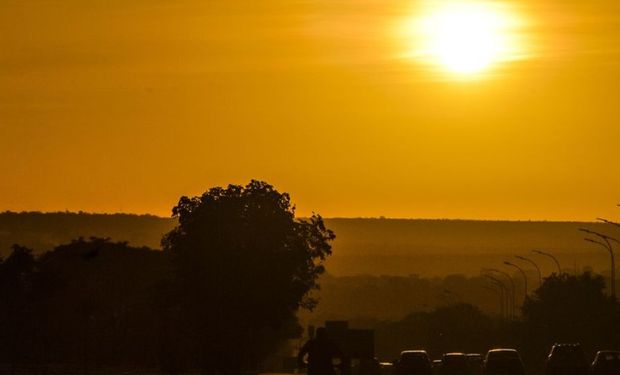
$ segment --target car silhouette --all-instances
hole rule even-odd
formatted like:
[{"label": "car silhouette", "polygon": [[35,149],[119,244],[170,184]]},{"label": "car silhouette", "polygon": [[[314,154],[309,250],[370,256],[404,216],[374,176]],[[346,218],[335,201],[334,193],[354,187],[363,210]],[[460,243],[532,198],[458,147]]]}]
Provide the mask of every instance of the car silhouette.
[{"label": "car silhouette", "polygon": [[492,349],[487,352],[484,363],[483,374],[486,375],[525,375],[525,370],[523,362],[517,350],[513,349]]},{"label": "car silhouette", "polygon": [[394,375],[394,364],[390,362],[380,362],[380,371],[381,375]]},{"label": "car silhouette", "polygon": [[432,366],[431,361],[426,351],[422,350],[404,350],[400,355],[395,364],[394,373],[397,375],[432,375]]},{"label": "car silhouette", "polygon": [[598,351],[594,360],[591,366],[591,375],[616,375],[620,374],[620,351],[603,350],[605,351]]},{"label": "car silhouette", "polygon": [[583,350],[580,344],[576,343],[557,343],[552,346],[551,351],[547,358],[546,365],[545,375],[588,375],[590,366]]},{"label": "car silhouette", "polygon": [[433,375],[441,375],[442,361],[441,359],[437,359],[432,361],[432,371]]},{"label": "car silhouette", "polygon": [[479,375],[482,374],[483,366],[483,362],[484,362],[481,354],[477,353],[467,353],[466,355],[471,371],[472,369],[471,373],[475,375]]},{"label": "car silhouette", "polygon": [[472,375],[473,373],[466,354],[462,353],[447,353],[443,355],[442,359],[441,372],[440,370],[441,375]]}]

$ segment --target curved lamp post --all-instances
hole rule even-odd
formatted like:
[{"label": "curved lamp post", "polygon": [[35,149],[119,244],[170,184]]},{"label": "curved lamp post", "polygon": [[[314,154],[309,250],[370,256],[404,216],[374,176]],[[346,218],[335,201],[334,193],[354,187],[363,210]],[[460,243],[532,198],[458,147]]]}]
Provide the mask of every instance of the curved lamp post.
[{"label": "curved lamp post", "polygon": [[[615,280],[615,263],[613,249],[608,241],[612,241],[620,244],[620,241],[616,238],[605,235],[591,231],[585,233],[593,234],[600,237],[604,239],[608,249],[609,249],[611,258],[612,268],[612,287],[613,297],[615,301],[615,291],[616,287]],[[620,223],[609,220],[602,218],[596,218],[600,221],[611,225],[616,227],[620,227]],[[620,204],[617,205],[620,207]]]},{"label": "curved lamp post", "polygon": [[538,274],[538,283],[539,289],[542,284],[542,274],[539,266],[534,261],[529,258],[523,257],[524,256],[515,255],[516,258],[527,262],[533,265],[536,270]]},{"label": "curved lamp post", "polygon": [[620,240],[610,236],[594,231],[584,228],[579,228],[582,232],[593,235],[601,239],[603,242],[591,239],[587,239],[588,241],[602,246],[607,249],[610,255],[611,271],[611,294],[614,300],[616,299],[616,285],[615,278],[616,280],[615,265],[615,260],[613,248],[610,241],[620,244]]},{"label": "curved lamp post", "polygon": [[601,233],[596,232],[585,228],[578,229],[583,232],[597,237],[603,241],[596,240],[591,238],[585,238],[586,241],[599,245],[603,247],[608,251],[610,255],[611,271],[611,278],[610,282],[611,286],[611,295],[614,301],[616,300],[616,283],[615,264],[615,260],[613,248],[610,241],[620,243],[620,241],[614,238]]},{"label": "curved lamp post", "polygon": [[515,318],[515,286],[513,278],[507,273],[503,271],[496,269],[488,269],[488,271],[495,272],[504,276],[509,280],[511,288],[511,295],[510,310],[509,314],[512,320],[513,319]]},{"label": "curved lamp post", "polygon": [[487,278],[494,284],[499,287],[500,305],[500,310],[502,318],[506,318],[506,307],[507,303],[506,298],[507,298],[506,293],[506,288],[503,282],[496,278],[488,274],[484,274],[483,276]]},{"label": "curved lamp post", "polygon": [[620,223],[619,223],[609,220],[602,218],[597,218],[597,220],[602,222],[605,223],[618,227],[620,227]]},{"label": "curved lamp post", "polygon": [[523,269],[517,265],[508,261],[504,261],[504,264],[515,268],[521,273],[524,279],[524,298],[523,302],[524,304],[528,294],[528,284],[527,275]]},{"label": "curved lamp post", "polygon": [[557,258],[553,255],[547,252],[546,252],[539,250],[532,250],[532,252],[537,254],[549,257],[554,261],[557,267],[558,271],[558,276],[562,276],[562,272],[560,264]]}]

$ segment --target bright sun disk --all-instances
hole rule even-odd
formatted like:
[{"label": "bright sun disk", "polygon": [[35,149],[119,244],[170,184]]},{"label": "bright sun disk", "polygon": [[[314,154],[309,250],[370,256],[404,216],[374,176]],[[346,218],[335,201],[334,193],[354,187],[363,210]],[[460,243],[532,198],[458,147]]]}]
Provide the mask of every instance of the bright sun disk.
[{"label": "bright sun disk", "polygon": [[415,55],[423,58],[441,66],[453,73],[470,74],[481,72],[500,62],[514,59],[517,54],[518,44],[516,40],[516,16],[507,12],[504,8],[486,2],[440,2],[427,9],[421,17],[416,21],[417,47]]}]

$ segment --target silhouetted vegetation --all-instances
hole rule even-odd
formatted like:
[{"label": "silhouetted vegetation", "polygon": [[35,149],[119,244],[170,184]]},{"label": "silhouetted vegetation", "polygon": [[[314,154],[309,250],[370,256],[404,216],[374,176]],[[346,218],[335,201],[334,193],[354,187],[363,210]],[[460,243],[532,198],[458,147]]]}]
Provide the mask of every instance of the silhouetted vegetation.
[{"label": "silhouetted vegetation", "polygon": [[90,238],[88,237],[109,238],[114,241],[125,241],[129,244],[137,247],[146,246],[154,249],[158,248],[163,234],[169,231],[177,224],[173,218],[163,218],[151,215],[115,214],[97,214],[65,212],[53,212],[49,213],[35,212],[1,212],[0,217],[0,254],[5,254],[10,250],[10,246],[16,243],[29,247],[37,254],[51,249],[59,245],[67,243],[79,237]]},{"label": "silhouetted vegetation", "polygon": [[533,337],[528,348],[532,356],[537,356],[540,361],[552,343],[557,342],[574,342],[582,344],[590,356],[591,361],[596,349],[607,348],[615,348],[620,346],[620,332],[615,327],[620,326],[620,305],[604,293],[605,287],[605,280],[600,276],[587,272],[580,275],[570,275],[566,274],[549,276],[540,288],[536,290],[532,298],[528,298],[523,309],[523,314],[525,327],[523,333]]},{"label": "silhouetted vegetation", "polygon": [[[292,285],[285,283],[275,288],[265,283],[276,282],[265,275],[278,272],[277,267],[268,271],[260,260],[281,255],[247,250],[255,238],[248,236],[234,240],[250,253],[233,252],[215,259],[191,246],[182,257],[173,247],[164,252],[134,247],[104,239],[78,239],[36,258],[28,248],[16,246],[0,266],[1,319],[0,362],[17,365],[24,364],[74,363],[87,372],[98,367],[113,366],[163,367],[168,373],[180,373],[189,368],[202,367],[210,372],[231,372],[239,369],[213,369],[221,361],[255,369],[262,359],[286,340],[300,335],[301,329],[294,316],[296,305],[284,291]],[[513,321],[502,320],[497,310],[485,312],[471,304],[467,294],[478,289],[481,298],[485,298],[482,278],[451,277],[434,279],[391,277],[324,278],[320,319],[349,317],[356,326],[376,329],[378,356],[391,360],[404,348],[426,348],[435,358],[448,351],[482,352],[492,347],[514,347],[521,350],[529,370],[540,370],[551,344],[557,341],[580,342],[591,356],[596,349],[620,346],[620,335],[615,328],[620,322],[618,307],[606,294],[603,277],[585,273],[578,275],[551,275],[527,300],[520,319]],[[320,269],[316,264],[305,270],[307,285],[313,285]],[[418,298],[435,298],[436,305],[420,305]],[[196,266],[196,272],[179,273],[181,264],[189,268]],[[409,308],[413,311],[398,318],[391,310],[404,311]],[[312,307],[315,301],[301,298],[297,303]],[[214,299],[237,295],[244,299],[230,298],[214,304]],[[269,291],[283,298],[278,305]],[[260,268],[249,272],[252,262],[260,264]],[[454,291],[459,297],[444,293],[447,288]],[[221,278],[222,284],[216,284],[211,277]],[[181,224],[173,233],[184,230]],[[212,359],[204,364],[203,357]],[[272,259],[272,265],[281,263]]]},{"label": "silhouetted vegetation", "polygon": [[[349,276],[335,276],[328,273],[321,277],[321,289],[314,294],[322,301],[311,314],[304,312],[300,315],[303,322],[318,325],[327,320],[348,320],[357,322],[363,326],[362,322],[367,321],[385,320],[398,321],[413,312],[427,312],[435,308],[458,303],[473,304],[486,314],[493,316],[501,316],[501,298],[497,286],[490,283],[488,279],[482,276],[468,276],[456,274],[430,278],[417,275],[401,276],[384,275],[380,276],[365,275]],[[518,313],[523,301],[524,292],[523,278],[518,274],[513,274],[516,290]],[[530,283],[530,292],[538,286],[537,274],[531,274],[529,279]],[[605,292],[608,293],[609,278],[605,278]],[[587,271],[587,268],[578,272]]]},{"label": "silhouetted vegetation", "polygon": [[365,319],[354,321],[355,324],[376,329],[378,356],[384,359],[395,358],[401,350],[425,348],[435,359],[447,352],[486,352],[489,348],[506,347],[518,349],[523,356],[529,373],[540,373],[552,344],[556,342],[577,342],[582,343],[591,361],[597,349],[620,347],[620,332],[616,329],[620,324],[620,312],[618,304],[605,295],[602,277],[585,273],[580,275],[553,275],[545,279],[543,284],[526,303],[520,319],[511,321],[487,314],[471,304],[456,303],[410,314],[399,320],[375,320]]},{"label": "silhouetted vegetation", "polygon": [[326,229],[320,216],[316,215],[304,220],[297,220],[288,195],[280,193],[264,182],[253,181],[244,187],[231,185],[227,188],[214,188],[197,198],[182,197],[173,212],[180,224],[163,239],[164,250],[172,254],[175,267],[175,274],[172,298],[176,297],[177,317],[173,324],[178,329],[192,333],[191,344],[197,364],[205,373],[236,374],[243,368],[254,365],[268,353],[274,335],[284,323],[293,320],[299,308],[313,308],[317,302],[308,296],[308,292],[317,287],[317,278],[324,270],[322,263],[331,252],[330,242],[334,237],[333,233]]},{"label": "silhouetted vegetation", "polygon": [[50,364],[71,364],[80,366],[84,374],[95,368],[115,366],[159,367],[171,374],[197,368],[204,373],[237,374],[243,369],[254,368],[287,339],[300,336],[301,328],[296,321],[296,312],[301,308],[313,308],[317,302],[307,293],[318,287],[317,278],[324,270],[322,263],[331,252],[330,241],[335,237],[318,215],[302,220],[296,219],[289,197],[263,182],[253,181],[245,187],[231,185],[227,188],[215,188],[196,198],[182,197],[173,212],[179,224],[163,238],[164,252],[99,238],[78,239],[35,257],[31,249],[15,245],[7,258],[0,263],[0,362],[14,368],[26,365],[44,368]]},{"label": "silhouetted vegetation", "polygon": [[[319,324],[328,319],[347,319],[354,327],[375,329],[376,352],[383,361],[393,359],[404,349],[425,348],[435,359],[445,352],[481,352],[494,347],[511,347],[520,350],[529,372],[541,372],[545,357],[554,341],[579,342],[591,358],[596,350],[620,346],[620,310],[618,302],[609,295],[609,278],[573,268],[552,274],[538,287],[538,274],[531,271],[513,275],[518,314],[515,320],[502,313],[505,299],[488,277],[453,274],[442,277],[400,276],[321,276],[322,291],[317,286],[335,237],[319,215],[297,219],[288,195],[263,182],[253,181],[245,186],[231,185],[226,188],[214,188],[197,197],[182,197],[174,208],[172,219],[78,214],[50,214],[64,223],[74,222],[65,229],[60,224],[50,233],[46,214],[2,214],[11,224],[0,231],[2,241],[27,232],[25,245],[13,245],[0,264],[0,370],[15,369],[27,365],[40,370],[52,365],[78,367],[86,374],[102,368],[119,367],[161,368],[166,374],[180,374],[196,368],[205,374],[237,375],[246,370],[258,370],[266,358],[302,335],[302,323]],[[344,229],[351,223],[369,229],[355,237],[351,231],[344,247],[358,246],[354,257],[369,260],[382,245],[389,257],[410,251],[412,236],[398,234],[417,226],[433,230],[419,239],[418,245],[435,243],[439,246],[421,251],[422,258],[437,250],[439,258],[455,239],[436,241],[441,224],[451,227],[458,236],[490,226],[503,227],[497,233],[507,233],[520,226],[532,230],[548,224],[528,223],[356,220],[333,219]],[[105,238],[75,239],[43,253],[32,248],[57,241],[68,233],[89,232],[88,227],[77,223],[101,219],[93,233],[102,233],[102,223],[119,218],[130,227],[143,220],[156,222],[158,227],[141,232],[138,242],[166,228],[161,244],[162,251]],[[576,229],[577,223],[552,223],[554,230]],[[38,238],[35,222],[41,223],[47,234]],[[122,237],[129,228],[110,228]],[[526,279],[532,292],[524,299]],[[319,297],[323,303],[316,309]]]},{"label": "silhouetted vegetation", "polygon": [[152,302],[156,292],[156,286],[170,274],[170,265],[163,253],[129,246],[125,243],[117,243],[104,239],[93,238],[89,240],[79,239],[68,244],[59,246],[35,260],[31,250],[15,245],[12,252],[0,267],[0,320],[2,327],[0,361],[14,365],[27,364],[70,363],[80,364],[85,371],[94,366],[140,363],[144,365],[156,365],[159,318]]}]

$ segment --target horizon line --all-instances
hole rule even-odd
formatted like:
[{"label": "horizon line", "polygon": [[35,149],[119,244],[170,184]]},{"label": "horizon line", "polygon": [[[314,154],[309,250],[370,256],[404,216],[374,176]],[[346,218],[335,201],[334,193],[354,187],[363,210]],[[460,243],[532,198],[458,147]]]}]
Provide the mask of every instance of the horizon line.
[{"label": "horizon line", "polygon": [[[585,220],[557,219],[496,219],[474,218],[424,217],[393,217],[380,215],[378,216],[333,216],[329,217],[320,215],[325,220],[379,220],[402,221],[455,221],[470,222],[474,221],[481,222],[504,222],[527,223],[578,223],[601,224],[595,220],[589,221]],[[0,215],[11,214],[69,214],[80,215],[103,216],[109,216],[120,215],[142,217],[153,217],[161,219],[173,219],[173,216],[161,216],[156,214],[150,213],[122,212],[106,212],[84,211],[80,210],[76,211],[65,210],[45,211],[39,211],[25,210],[19,211],[6,210],[0,211]],[[310,216],[300,216],[296,218],[303,219]]]}]

